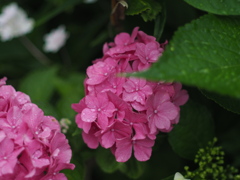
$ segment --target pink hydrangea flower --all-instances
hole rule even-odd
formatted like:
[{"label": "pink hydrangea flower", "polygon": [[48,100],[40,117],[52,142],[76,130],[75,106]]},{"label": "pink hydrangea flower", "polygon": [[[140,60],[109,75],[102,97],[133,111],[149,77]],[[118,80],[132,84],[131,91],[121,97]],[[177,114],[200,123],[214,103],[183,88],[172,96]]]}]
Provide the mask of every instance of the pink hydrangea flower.
[{"label": "pink hydrangea flower", "polygon": [[30,97],[21,92],[17,92],[12,86],[5,85],[6,78],[0,79],[0,179],[50,179],[48,178],[65,180],[67,179],[65,175],[59,172],[64,169],[74,169],[74,165],[70,163],[70,161],[72,154],[71,150],[65,135],[60,132],[60,127],[58,121],[53,117],[44,115],[43,111],[36,105],[31,102]]},{"label": "pink hydrangea flower", "polygon": [[112,152],[115,156],[117,161],[122,162],[126,161],[134,154],[135,158],[140,161],[145,161],[150,158],[152,150],[156,137],[159,132],[168,132],[172,130],[174,124],[178,123],[180,116],[180,106],[186,103],[188,99],[188,94],[186,90],[182,90],[181,83],[152,82],[147,80],[133,77],[125,77],[123,73],[131,73],[145,70],[151,67],[151,65],[157,61],[161,55],[167,42],[160,44],[156,41],[156,38],[141,31],[136,26],[131,35],[127,33],[120,33],[114,38],[114,42],[105,43],[103,47],[103,57],[95,60],[92,66],[88,67],[87,72],[87,76],[84,82],[86,92],[86,96],[77,103],[71,106],[78,113],[76,116],[76,122],[79,128],[83,129],[82,138],[89,148],[95,149],[100,145],[105,148],[110,148]]}]

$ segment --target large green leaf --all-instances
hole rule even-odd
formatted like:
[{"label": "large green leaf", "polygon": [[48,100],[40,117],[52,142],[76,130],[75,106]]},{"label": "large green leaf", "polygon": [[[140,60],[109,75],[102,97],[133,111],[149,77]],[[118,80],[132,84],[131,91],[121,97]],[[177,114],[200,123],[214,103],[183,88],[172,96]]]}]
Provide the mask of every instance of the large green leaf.
[{"label": "large green leaf", "polygon": [[150,7],[151,8],[147,10],[142,12],[141,15],[143,19],[145,22],[154,20],[159,13],[161,12],[162,8],[161,4],[158,2],[154,0],[148,0],[148,3]]},{"label": "large green leaf", "polygon": [[68,180],[83,180],[87,178],[85,178],[86,172],[85,174],[86,168],[82,161],[78,161],[80,160],[77,158],[72,158],[71,164],[72,162],[75,166],[75,169],[74,170],[66,169],[62,170],[61,172],[65,174],[67,176]]},{"label": "large green leaf", "polygon": [[150,5],[148,5],[150,4],[145,1],[147,0],[130,0],[132,1],[128,1],[128,9],[126,10],[126,14],[129,15],[136,15],[142,13],[144,11],[151,9]]},{"label": "large green leaf", "polygon": [[54,85],[53,83],[54,79],[56,76],[57,69],[56,67],[52,67],[52,68],[38,70],[34,71],[29,74],[22,80],[20,85],[19,90],[29,95],[33,103],[34,102],[48,102],[52,94],[54,89]]},{"label": "large green leaf", "polygon": [[208,142],[212,140],[214,136],[214,129],[213,120],[211,114],[207,108],[205,106],[189,101],[188,103],[181,108],[181,118],[179,124],[177,124],[169,134],[169,141],[174,151],[179,155],[184,158],[190,159],[194,159],[194,158],[196,154],[199,149],[206,146]]},{"label": "large green leaf", "polygon": [[145,165],[144,162],[137,161],[136,159],[132,157],[128,161],[124,163],[120,163],[120,168],[119,166],[120,171],[126,175],[131,179],[137,179],[143,174],[145,169]]},{"label": "large green leaf", "polygon": [[223,94],[240,97],[240,41],[240,20],[228,17],[220,17],[212,15],[205,15],[199,19],[195,20],[181,28],[176,32],[159,61],[152,66],[149,70],[138,74],[140,76],[155,80],[160,80],[179,81],[186,84],[200,87],[201,88]]},{"label": "large green leaf", "polygon": [[183,0],[185,1],[191,5],[199,9],[212,13],[222,15],[240,15],[240,1],[236,0]]},{"label": "large green leaf", "polygon": [[142,17],[144,21],[150,21],[155,19],[158,14],[159,13],[160,13],[162,9],[161,5],[158,1],[152,0],[130,0],[132,1],[128,1],[128,9],[126,10],[126,14],[129,15],[134,15],[141,14]]},{"label": "large green leaf", "polygon": [[208,98],[214,101],[224,108],[232,112],[240,114],[240,99],[235,98],[227,96],[225,96],[214,93],[203,90],[200,91]]},{"label": "large green leaf", "polygon": [[[77,73],[74,72],[69,74],[68,77],[62,78],[59,77],[54,79],[54,84],[56,87],[56,88],[62,97],[73,97],[78,98],[78,101],[83,97],[85,93],[84,90],[84,84],[83,82],[86,77],[86,75],[85,74]],[[78,102],[74,102],[72,103],[76,103]]]},{"label": "large green leaf", "polygon": [[107,150],[102,148],[100,149],[99,149],[96,156],[96,160],[99,166],[104,172],[108,173],[112,173],[118,169],[120,165],[120,163],[116,161],[116,160],[113,154],[111,154],[111,153],[107,148]]},{"label": "large green leaf", "polygon": [[71,108],[71,104],[79,102],[81,98],[83,98],[85,93],[84,92],[84,85],[83,81],[84,81],[86,75],[77,73],[71,73],[67,78],[61,79],[60,77],[56,78],[55,77],[54,84],[56,88],[56,89],[60,95],[60,97],[58,101],[57,102],[57,107],[58,111],[62,118],[63,117],[64,117],[72,119],[76,114],[76,112]]}]

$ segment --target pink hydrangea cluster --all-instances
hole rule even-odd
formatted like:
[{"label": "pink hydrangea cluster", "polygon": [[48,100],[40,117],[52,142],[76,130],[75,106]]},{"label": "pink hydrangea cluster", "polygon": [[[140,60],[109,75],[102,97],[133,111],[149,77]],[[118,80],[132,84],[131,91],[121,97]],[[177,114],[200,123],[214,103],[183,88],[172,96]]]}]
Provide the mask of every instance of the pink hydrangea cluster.
[{"label": "pink hydrangea cluster", "polygon": [[93,65],[87,68],[87,77],[84,83],[86,90],[86,96],[77,103],[71,106],[78,113],[76,116],[76,122],[79,128],[83,129],[82,135],[85,143],[91,148],[97,148],[99,144],[105,148],[110,148],[115,157],[118,162],[126,162],[131,156],[133,151],[136,159],[140,161],[145,161],[150,158],[152,150],[156,137],[159,132],[168,132],[172,130],[174,124],[178,123],[179,119],[180,106],[186,103],[188,99],[188,94],[186,90],[182,90],[182,85],[178,83],[150,82],[145,79],[130,77],[124,77],[123,74],[128,73],[142,71],[147,69],[158,60],[164,50],[165,43],[160,45],[153,36],[150,36],[141,31],[136,27],[130,36],[128,33],[121,33],[117,35],[112,43],[106,43],[103,48],[104,56],[100,59],[95,60]]},{"label": "pink hydrangea cluster", "polygon": [[0,79],[0,179],[13,180],[20,180],[24,179],[35,180],[67,180],[66,176],[62,173],[58,172],[64,169],[74,169],[74,165],[70,163],[72,152],[65,135],[60,132],[60,127],[58,121],[53,117],[44,115],[43,111],[36,105],[31,102],[29,96],[21,92],[16,91],[12,86],[6,85],[6,78]]}]

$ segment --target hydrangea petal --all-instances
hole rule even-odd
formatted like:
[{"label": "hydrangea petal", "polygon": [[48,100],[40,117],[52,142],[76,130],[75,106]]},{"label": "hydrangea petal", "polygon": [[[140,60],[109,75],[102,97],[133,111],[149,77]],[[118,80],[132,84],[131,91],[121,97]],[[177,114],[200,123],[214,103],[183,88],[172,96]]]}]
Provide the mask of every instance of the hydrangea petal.
[{"label": "hydrangea petal", "polygon": [[146,139],[142,139],[144,140],[139,140],[135,141],[134,146],[134,155],[138,161],[145,161],[149,160],[152,152],[152,147],[154,144],[154,140]]},{"label": "hydrangea petal", "polygon": [[97,112],[91,109],[87,108],[86,108],[82,111],[81,115],[81,119],[86,122],[92,122],[96,120],[97,116]]},{"label": "hydrangea petal", "polygon": [[115,153],[116,161],[121,162],[125,162],[130,159],[130,158],[132,154],[132,143],[131,139],[127,138],[119,140],[116,141],[116,149]]}]

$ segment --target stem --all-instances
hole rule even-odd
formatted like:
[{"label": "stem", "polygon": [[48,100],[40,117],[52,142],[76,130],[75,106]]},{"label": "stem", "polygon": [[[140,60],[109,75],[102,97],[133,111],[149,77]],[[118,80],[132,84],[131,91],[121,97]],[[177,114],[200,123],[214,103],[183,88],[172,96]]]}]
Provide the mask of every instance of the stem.
[{"label": "stem", "polygon": [[111,0],[111,6],[112,10],[110,19],[111,21],[111,25],[115,28],[117,32],[121,32],[123,31],[123,27],[122,23],[125,18],[125,11],[126,7],[125,7],[121,4],[119,0]]},{"label": "stem", "polygon": [[42,64],[46,66],[50,64],[50,62],[51,62],[49,58],[44,55],[26,36],[23,36],[19,38],[21,42],[32,55]]}]

